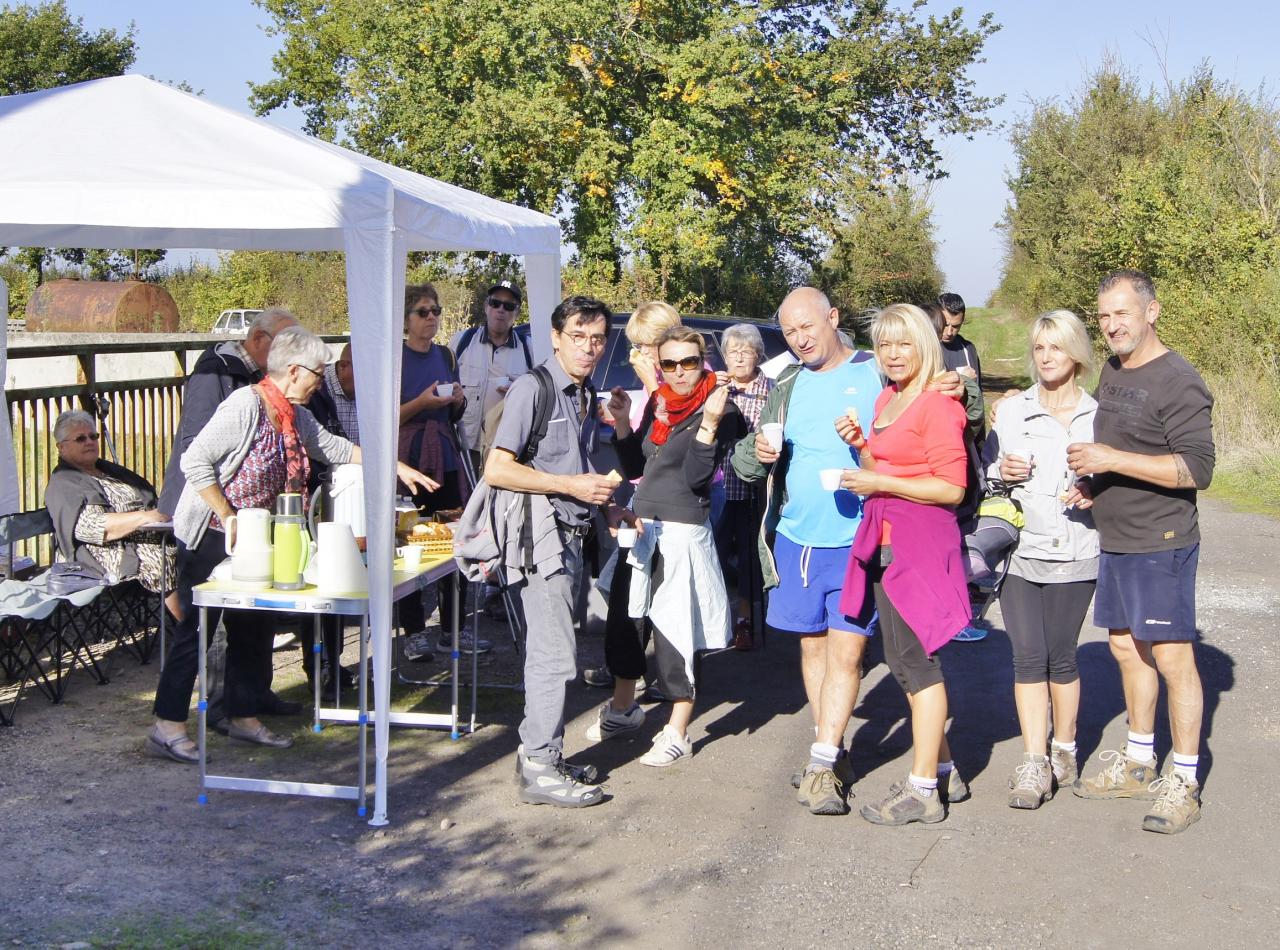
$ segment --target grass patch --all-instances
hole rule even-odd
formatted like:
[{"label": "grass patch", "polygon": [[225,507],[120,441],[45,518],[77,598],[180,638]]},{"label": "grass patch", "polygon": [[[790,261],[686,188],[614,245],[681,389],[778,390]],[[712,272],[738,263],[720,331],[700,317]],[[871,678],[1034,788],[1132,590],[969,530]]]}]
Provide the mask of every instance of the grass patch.
[{"label": "grass patch", "polygon": [[1269,354],[1257,359],[1242,359],[1232,374],[1206,374],[1206,382],[1215,400],[1213,420],[1218,465],[1208,495],[1223,500],[1244,511],[1280,516],[1280,360]]},{"label": "grass patch", "polygon": [[1280,456],[1264,461],[1256,468],[1231,469],[1217,472],[1207,494],[1213,498],[1224,501],[1242,511],[1280,517]]},{"label": "grass patch", "polygon": [[274,950],[287,946],[279,934],[247,920],[223,918],[210,914],[198,914],[188,922],[178,921],[170,917],[152,916],[125,919],[108,925],[87,940],[94,948],[111,948],[115,950],[170,950],[175,947],[184,950]]}]

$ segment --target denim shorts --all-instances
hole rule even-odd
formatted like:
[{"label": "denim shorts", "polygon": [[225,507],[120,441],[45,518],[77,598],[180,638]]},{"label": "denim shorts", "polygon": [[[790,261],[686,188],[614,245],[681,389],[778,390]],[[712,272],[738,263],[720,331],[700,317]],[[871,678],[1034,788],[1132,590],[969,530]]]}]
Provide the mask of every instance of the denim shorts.
[{"label": "denim shorts", "polygon": [[1195,613],[1195,591],[1199,543],[1182,548],[1149,553],[1101,553],[1094,607],[1094,621],[1097,626],[1115,630],[1127,628],[1135,639],[1150,642],[1195,640],[1197,636]]},{"label": "denim shorts", "polygon": [[801,546],[780,533],[776,535],[773,552],[780,583],[769,595],[766,621],[769,626],[780,631],[802,634],[815,634],[834,629],[870,636],[876,617],[874,599],[869,590],[864,600],[861,617],[848,618],[841,612],[839,604],[849,559],[849,547],[823,548]]}]

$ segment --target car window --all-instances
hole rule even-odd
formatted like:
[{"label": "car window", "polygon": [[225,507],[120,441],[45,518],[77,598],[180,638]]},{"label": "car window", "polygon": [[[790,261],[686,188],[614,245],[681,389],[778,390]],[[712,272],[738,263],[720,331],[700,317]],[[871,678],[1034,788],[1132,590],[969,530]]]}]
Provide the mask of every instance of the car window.
[{"label": "car window", "polygon": [[220,315],[215,323],[214,332],[219,332],[226,329],[228,320],[228,315],[224,313]]}]

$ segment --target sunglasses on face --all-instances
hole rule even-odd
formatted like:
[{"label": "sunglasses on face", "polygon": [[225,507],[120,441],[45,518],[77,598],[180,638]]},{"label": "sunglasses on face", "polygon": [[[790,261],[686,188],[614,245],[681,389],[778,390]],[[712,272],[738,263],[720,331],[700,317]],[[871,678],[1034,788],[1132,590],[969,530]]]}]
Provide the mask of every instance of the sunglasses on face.
[{"label": "sunglasses on face", "polygon": [[490,297],[487,300],[487,305],[494,309],[500,309],[509,312],[513,312],[518,308],[519,304],[514,301],[505,301]]},{"label": "sunglasses on face", "polygon": [[78,444],[83,444],[87,442],[92,442],[96,443],[100,437],[100,433],[94,432],[92,433],[83,433],[72,438],[62,440],[62,442],[74,442]]},{"label": "sunglasses on face", "polygon": [[431,317],[439,317],[442,312],[440,306],[434,307],[421,307],[413,309],[411,313],[416,316],[423,319]]},{"label": "sunglasses on face", "polygon": [[677,367],[686,371],[692,371],[702,365],[702,358],[698,356],[690,356],[677,360],[664,359],[659,360],[659,367],[665,373],[672,373],[676,371]]}]

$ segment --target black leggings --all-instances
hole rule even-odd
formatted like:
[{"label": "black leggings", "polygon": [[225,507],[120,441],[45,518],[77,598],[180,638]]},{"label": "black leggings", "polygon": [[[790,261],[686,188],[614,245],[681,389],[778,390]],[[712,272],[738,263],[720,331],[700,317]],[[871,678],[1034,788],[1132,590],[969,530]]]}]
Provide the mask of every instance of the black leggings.
[{"label": "black leggings", "polygon": [[1028,684],[1048,682],[1058,684],[1071,683],[1078,679],[1077,646],[1081,627],[1097,584],[1094,580],[1063,583],[1038,583],[1010,574],[1005,579],[1000,592],[1000,604],[1006,630],[1012,645],[1015,683]]},{"label": "black leggings", "polygon": [[[458,480],[459,471],[445,471],[439,488],[434,493],[419,489],[413,497],[421,515],[428,516],[442,510],[461,507],[462,501]],[[427,624],[420,590],[416,591],[399,601],[399,620],[406,633],[410,634],[422,631]],[[453,595],[457,581],[457,574],[451,574],[437,582],[437,597],[441,630],[451,631],[453,626]]]},{"label": "black leggings", "polygon": [[892,674],[907,695],[914,695],[929,687],[944,683],[942,666],[938,654],[927,655],[919,639],[894,606],[882,583],[885,567],[878,565],[878,559],[869,569],[876,605],[879,615],[879,626],[885,658]]},{"label": "black leggings", "polygon": [[[626,549],[619,549],[609,596],[605,632],[605,659],[610,670],[616,678],[638,680],[646,675],[646,646],[651,636],[654,648],[652,672],[658,688],[668,700],[692,699],[694,687],[688,675],[685,659],[663,634],[649,620],[632,618],[628,614],[628,605],[633,568],[626,561]],[[663,572],[660,550],[653,553],[652,586],[655,592],[661,583]]]}]

